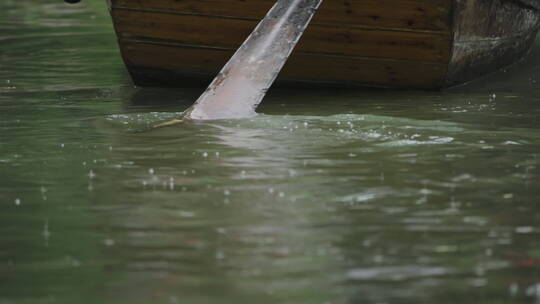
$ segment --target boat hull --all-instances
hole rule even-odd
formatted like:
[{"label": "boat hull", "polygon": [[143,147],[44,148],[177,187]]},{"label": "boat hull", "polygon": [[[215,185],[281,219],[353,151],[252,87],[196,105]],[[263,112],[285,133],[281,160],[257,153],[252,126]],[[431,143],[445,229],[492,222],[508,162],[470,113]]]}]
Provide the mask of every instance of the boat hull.
[{"label": "boat hull", "polygon": [[[312,23],[278,78],[282,82],[324,83],[403,88],[438,89],[462,83],[510,64],[523,57],[530,48],[537,32],[540,18],[539,10],[526,2],[537,3],[532,0],[345,0],[324,2]],[[206,84],[213,78],[272,5],[275,0],[110,0],[110,7],[122,55],[135,84],[142,86],[184,86],[194,84]]]}]

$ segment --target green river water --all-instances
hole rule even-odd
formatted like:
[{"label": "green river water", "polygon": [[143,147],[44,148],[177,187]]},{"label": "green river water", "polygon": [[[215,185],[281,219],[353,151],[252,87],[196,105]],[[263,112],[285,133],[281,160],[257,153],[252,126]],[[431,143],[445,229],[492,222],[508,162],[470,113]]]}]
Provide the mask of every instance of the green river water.
[{"label": "green river water", "polygon": [[266,97],[255,119],[189,124],[149,131],[150,126],[176,117],[196,99],[203,89],[134,89],[122,63],[104,1],[91,1],[71,7],[58,0],[1,0],[0,5],[0,304],[99,303],[272,303],[369,304],[402,303],[540,303],[540,82],[540,41],[526,62],[471,84],[443,92],[275,89]]}]

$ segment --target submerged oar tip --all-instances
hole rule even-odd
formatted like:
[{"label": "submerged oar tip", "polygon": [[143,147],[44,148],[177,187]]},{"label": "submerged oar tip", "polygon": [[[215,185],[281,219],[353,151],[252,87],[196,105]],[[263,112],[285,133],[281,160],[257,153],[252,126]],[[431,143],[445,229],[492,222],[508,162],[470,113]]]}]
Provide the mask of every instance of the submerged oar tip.
[{"label": "submerged oar tip", "polygon": [[158,124],[153,127],[154,129],[156,128],[160,128],[172,126],[183,123],[186,121],[183,119],[176,119],[174,120],[173,120]]}]

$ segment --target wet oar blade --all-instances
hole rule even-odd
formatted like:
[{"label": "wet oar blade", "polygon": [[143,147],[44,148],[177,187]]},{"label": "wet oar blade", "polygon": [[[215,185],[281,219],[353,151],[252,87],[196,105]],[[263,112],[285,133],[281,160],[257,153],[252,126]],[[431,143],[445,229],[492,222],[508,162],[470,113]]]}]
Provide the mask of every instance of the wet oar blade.
[{"label": "wet oar blade", "polygon": [[202,120],[244,118],[254,116],[256,108],[262,100],[288,58],[309,23],[322,0],[278,0],[265,17],[223,68],[207,89],[199,98],[192,107],[185,112],[185,117],[189,119]]}]

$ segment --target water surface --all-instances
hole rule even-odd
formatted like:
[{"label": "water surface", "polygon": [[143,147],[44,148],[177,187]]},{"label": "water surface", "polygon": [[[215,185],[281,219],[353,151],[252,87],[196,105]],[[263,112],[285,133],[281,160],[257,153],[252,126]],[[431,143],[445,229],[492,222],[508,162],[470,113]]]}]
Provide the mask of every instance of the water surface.
[{"label": "water surface", "polygon": [[536,80],[540,67],[540,53],[538,47],[524,63],[464,87],[443,92],[279,89],[271,91],[254,119],[185,124],[151,131],[151,126],[176,117],[194,101],[204,88],[167,90],[134,88],[121,62],[105,4],[92,0],[77,6],[67,6],[59,1],[26,1],[4,0],[0,5],[0,303],[335,303],[540,303],[540,189],[540,85]]}]

